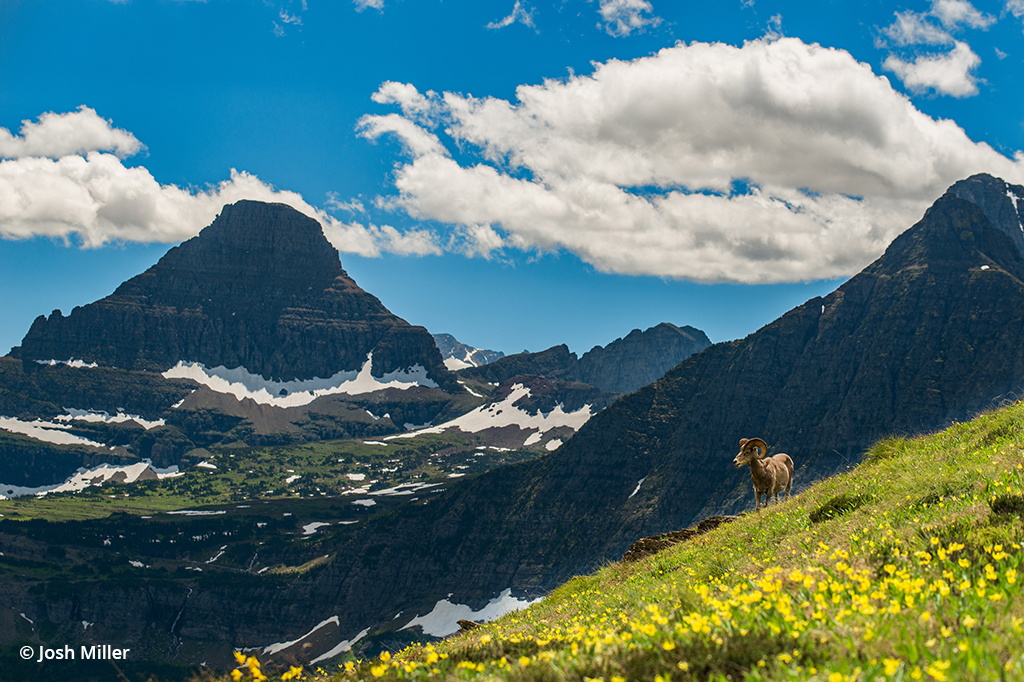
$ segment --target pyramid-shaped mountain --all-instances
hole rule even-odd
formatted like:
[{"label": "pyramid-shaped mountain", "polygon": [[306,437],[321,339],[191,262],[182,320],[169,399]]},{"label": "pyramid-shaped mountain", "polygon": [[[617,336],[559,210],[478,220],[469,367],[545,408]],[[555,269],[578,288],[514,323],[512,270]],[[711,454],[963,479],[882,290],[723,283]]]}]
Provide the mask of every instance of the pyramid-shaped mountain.
[{"label": "pyramid-shaped mountain", "polygon": [[419,365],[433,382],[447,390],[460,391],[425,328],[413,326],[388,311],[377,298],[361,289],[343,270],[337,252],[324,236],[320,223],[286,205],[243,200],[224,207],[220,215],[197,236],[170,250],[155,266],[120,285],[112,295],[63,316],[59,310],[36,319],[21,344],[11,354],[22,359],[44,361],[74,359],[122,369],[164,371],[181,362],[200,363],[207,367],[244,368],[248,373],[275,381],[309,380],[361,369],[372,352],[371,374],[376,377]]}]

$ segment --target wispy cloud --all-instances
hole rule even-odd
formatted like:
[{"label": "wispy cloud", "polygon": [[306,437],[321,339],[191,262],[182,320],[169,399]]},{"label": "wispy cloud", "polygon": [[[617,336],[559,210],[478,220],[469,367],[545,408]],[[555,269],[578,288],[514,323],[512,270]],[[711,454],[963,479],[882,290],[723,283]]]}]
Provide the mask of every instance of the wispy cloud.
[{"label": "wispy cloud", "polygon": [[[900,92],[845,51],[809,45],[795,38],[763,39],[735,47],[722,44],[681,44],[646,58],[597,64],[592,74],[518,87],[516,102],[448,93],[431,98],[439,108],[430,120],[393,114],[363,117],[359,130],[367,139],[398,135],[411,157],[394,169],[395,193],[378,204],[451,226],[449,249],[487,256],[500,249],[570,250],[602,271],[675,277],[707,282],[786,282],[852,275],[873,259],[954,181],[984,170],[1018,183],[1024,180],[1024,153],[1010,159],[971,139],[954,122],[934,120],[916,109]],[[412,85],[385,84],[388,93],[404,92],[395,102],[419,102]],[[434,129],[443,129],[460,151],[457,157],[445,148]]]},{"label": "wispy cloud", "polygon": [[654,15],[651,3],[647,0],[599,0],[599,13],[602,17],[604,29],[612,36],[627,36],[635,31],[640,32],[647,28],[659,25],[663,19]]},{"label": "wispy cloud", "polygon": [[535,28],[533,17],[533,10],[527,10],[522,7],[520,0],[516,0],[512,12],[507,16],[500,20],[488,23],[485,28],[492,29],[497,29],[504,28],[514,23],[518,22],[523,24],[528,27]]},{"label": "wispy cloud", "polygon": [[357,11],[362,11],[368,8],[382,10],[384,5],[384,0],[353,0],[353,4],[355,5]]},{"label": "wispy cloud", "polygon": [[[129,132],[117,127],[84,105],[74,112],[41,114],[36,122],[24,121],[18,136],[0,127],[0,238],[17,239],[44,236],[67,239],[75,237],[86,247],[99,247],[111,241],[176,242],[193,236],[219,213],[222,206],[245,198],[285,203],[320,221],[328,238],[337,249],[373,257],[387,251],[406,255],[441,253],[436,235],[428,230],[398,230],[392,226],[340,221],[307,203],[299,194],[277,189],[252,174],[231,169],[230,178],[205,189],[183,188],[159,183],[144,166],[127,167],[122,160],[142,150],[142,144]],[[362,209],[361,201],[343,202],[327,202],[335,208]]]},{"label": "wispy cloud", "polygon": [[302,26],[302,19],[300,16],[289,14],[285,9],[281,9],[279,13],[280,18],[284,23],[298,26]]},{"label": "wispy cloud", "polygon": [[930,13],[939,19],[946,28],[952,30],[962,27],[968,27],[978,29],[986,29],[996,21],[995,17],[981,12],[970,3],[965,0],[933,0],[933,5]]}]

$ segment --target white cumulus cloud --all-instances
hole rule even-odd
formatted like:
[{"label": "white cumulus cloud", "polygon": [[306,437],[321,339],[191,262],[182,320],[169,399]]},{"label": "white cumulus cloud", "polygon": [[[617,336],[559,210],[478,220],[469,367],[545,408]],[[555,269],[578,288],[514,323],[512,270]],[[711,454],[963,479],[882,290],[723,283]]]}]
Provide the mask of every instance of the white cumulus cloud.
[{"label": "white cumulus cloud", "polygon": [[[285,203],[320,221],[333,245],[340,250],[374,256],[386,251],[404,254],[441,253],[435,234],[426,230],[399,231],[393,227],[344,223],[307,203],[298,193],[278,190],[253,175],[231,169],[230,178],[204,190],[160,184],[145,167],[127,167],[122,158],[139,151],[143,146],[131,133],[117,128],[85,106],[73,112],[41,114],[36,122],[25,121],[18,136],[0,127],[0,236],[9,240],[42,236],[67,239],[77,237],[85,247],[97,247],[112,241],[177,242],[194,236],[217,216],[223,205],[243,199]],[[358,200],[343,207],[362,208]]]},{"label": "white cumulus cloud", "polygon": [[62,114],[48,112],[41,115],[36,122],[23,120],[19,135],[15,135],[6,129],[0,127],[0,159],[14,159],[33,156],[56,157],[93,151],[109,151],[122,158],[134,155],[142,149],[142,144],[129,132],[113,127],[111,123],[98,115],[94,110],[83,105],[73,112]]},{"label": "white cumulus cloud", "polygon": [[[787,38],[749,42],[740,47],[701,43],[681,44],[645,58],[597,64],[593,74],[519,86],[515,102],[445,93],[439,98],[437,124],[391,115],[363,117],[360,130],[367,139],[395,133],[413,156],[394,170],[396,194],[383,201],[416,217],[451,224],[464,252],[487,256],[499,248],[570,250],[603,271],[684,278],[707,282],[782,282],[852,275],[881,253],[894,236],[913,223],[950,183],[977,172],[990,172],[1016,182],[1024,181],[1024,154],[1010,160],[983,143],[974,143],[953,121],[930,119],[880,76],[846,52]],[[440,127],[468,162],[454,159],[430,126]]]},{"label": "white cumulus cloud", "polygon": [[894,55],[888,55],[882,66],[894,73],[911,92],[920,93],[932,90],[940,94],[949,95],[960,98],[972,96],[978,93],[977,81],[972,72],[981,62],[980,57],[964,42],[956,41],[952,50],[946,53],[919,55],[908,61]]},{"label": "white cumulus cloud", "polygon": [[895,46],[905,48],[921,45],[943,45],[952,47],[944,52],[913,52],[902,56],[891,52],[883,63],[884,67],[895,74],[913,93],[933,92],[960,98],[978,94],[977,80],[973,73],[982,61],[966,42],[954,39],[953,32],[968,28],[985,30],[996,21],[995,17],[983,13],[965,0],[932,0],[932,7],[928,12],[920,13],[912,11],[896,12],[894,22],[882,31]]}]

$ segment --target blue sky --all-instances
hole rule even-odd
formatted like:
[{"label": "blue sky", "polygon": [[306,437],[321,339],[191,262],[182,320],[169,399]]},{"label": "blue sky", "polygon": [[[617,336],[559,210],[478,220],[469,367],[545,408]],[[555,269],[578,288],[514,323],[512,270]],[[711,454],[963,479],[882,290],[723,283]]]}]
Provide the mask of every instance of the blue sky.
[{"label": "blue sky", "polygon": [[825,294],[879,255],[950,183],[979,171],[1024,183],[1024,126],[1019,81],[1024,53],[1024,0],[813,3],[731,0],[716,3],[657,0],[344,0],[0,0],[0,354],[19,342],[35,316],[97,300],[210,222],[223,204],[245,197],[286,202],[321,220],[348,273],[403,318],[474,345],[513,353],[567,343],[576,353],[662,321],[699,326],[715,341],[742,337],[812,296]]}]

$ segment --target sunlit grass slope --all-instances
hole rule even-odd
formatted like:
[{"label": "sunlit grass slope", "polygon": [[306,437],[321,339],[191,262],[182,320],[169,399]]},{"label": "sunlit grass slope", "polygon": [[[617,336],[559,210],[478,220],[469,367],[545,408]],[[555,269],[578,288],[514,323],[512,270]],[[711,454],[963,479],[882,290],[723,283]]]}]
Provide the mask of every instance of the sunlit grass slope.
[{"label": "sunlit grass slope", "polygon": [[[301,676],[348,680],[443,678],[533,680],[829,680],[1024,680],[1024,555],[1020,549],[1024,538],[1024,404],[1018,403],[930,437],[888,439],[875,446],[857,469],[823,482],[786,503],[743,518],[635,564],[612,564],[590,576],[575,578],[533,607],[439,643],[421,645],[370,660],[352,661],[326,671],[304,670]],[[238,680],[264,675],[252,663],[234,672]]]}]

